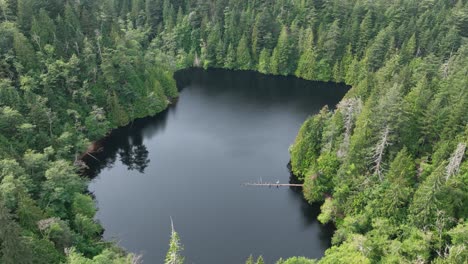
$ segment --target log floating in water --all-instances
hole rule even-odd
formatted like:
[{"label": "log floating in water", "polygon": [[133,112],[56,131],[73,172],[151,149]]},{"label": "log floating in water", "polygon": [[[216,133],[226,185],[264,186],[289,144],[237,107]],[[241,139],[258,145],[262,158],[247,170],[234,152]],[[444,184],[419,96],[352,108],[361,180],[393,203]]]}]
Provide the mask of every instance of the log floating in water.
[{"label": "log floating in water", "polygon": [[245,183],[242,185],[247,186],[257,186],[280,187],[303,187],[303,184],[288,184],[270,183]]}]

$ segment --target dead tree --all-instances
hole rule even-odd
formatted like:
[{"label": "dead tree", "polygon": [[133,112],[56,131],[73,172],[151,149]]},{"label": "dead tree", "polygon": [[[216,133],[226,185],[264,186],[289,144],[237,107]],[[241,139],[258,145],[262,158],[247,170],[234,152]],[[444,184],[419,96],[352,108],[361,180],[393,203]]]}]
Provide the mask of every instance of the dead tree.
[{"label": "dead tree", "polygon": [[346,155],[349,147],[351,134],[354,123],[355,117],[361,112],[362,106],[362,102],[360,98],[352,98],[346,99],[341,101],[338,105],[338,111],[342,112],[344,124],[345,129],[343,141],[338,151],[337,156],[341,158]]},{"label": "dead tree", "polygon": [[377,144],[374,148],[372,159],[372,161],[374,165],[373,167],[374,173],[378,175],[380,181],[384,180],[383,179],[382,175],[383,171],[383,156],[387,146],[391,145],[389,138],[390,133],[390,129],[389,125],[387,125],[380,135],[380,138]]},{"label": "dead tree", "polygon": [[199,58],[197,53],[195,53],[195,55],[193,65],[195,67],[201,67],[201,59]]},{"label": "dead tree", "polygon": [[449,160],[449,163],[446,168],[445,178],[446,182],[449,178],[457,173],[458,173],[461,164],[466,148],[466,143],[459,143],[457,147],[452,155]]}]

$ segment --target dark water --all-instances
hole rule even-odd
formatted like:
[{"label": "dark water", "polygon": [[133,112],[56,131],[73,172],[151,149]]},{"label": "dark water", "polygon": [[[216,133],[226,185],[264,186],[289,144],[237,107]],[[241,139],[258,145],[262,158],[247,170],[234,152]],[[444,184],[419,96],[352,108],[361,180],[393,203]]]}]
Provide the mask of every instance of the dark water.
[{"label": "dark water", "polygon": [[311,206],[303,201],[300,191],[289,188],[245,187],[242,183],[259,181],[289,183],[290,176],[287,166],[289,159],[288,149],[301,125],[308,116],[317,112],[325,105],[334,106],[346,92],[346,87],[339,85],[305,81],[288,77],[275,77],[246,72],[186,70],[175,74],[181,89],[179,101],[169,109],[153,118],[139,120],[128,126],[117,130],[100,142],[103,151],[95,155],[102,161],[89,160],[92,170],[91,175],[95,177],[88,189],[95,194],[99,209],[97,216],[105,228],[104,237],[109,240],[118,240],[120,245],[132,252],[144,254],[144,263],[162,263],[168,247],[171,216],[185,248],[186,263],[212,264],[217,263],[242,263],[250,254],[264,256],[267,262],[296,255],[314,258],[321,257],[329,246],[333,228],[317,223],[318,206]]}]

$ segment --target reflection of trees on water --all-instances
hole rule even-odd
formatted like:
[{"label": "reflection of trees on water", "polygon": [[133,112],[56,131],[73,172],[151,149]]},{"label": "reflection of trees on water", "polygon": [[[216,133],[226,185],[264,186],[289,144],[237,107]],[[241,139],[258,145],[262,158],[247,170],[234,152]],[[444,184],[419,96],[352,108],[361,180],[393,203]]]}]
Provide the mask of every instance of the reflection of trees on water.
[{"label": "reflection of trees on water", "polygon": [[143,142],[143,136],[150,137],[156,134],[165,128],[168,114],[176,109],[174,105],[167,110],[156,115],[157,116],[137,120],[127,126],[114,130],[108,136],[97,142],[99,150],[92,155],[99,160],[86,156],[83,159],[89,167],[84,173],[91,178],[95,178],[103,169],[113,167],[117,158],[130,170],[136,170],[143,174],[150,162],[149,153]]},{"label": "reflection of trees on water", "polygon": [[135,145],[133,146],[129,146],[129,148],[119,150],[119,154],[121,162],[128,167],[129,170],[137,170],[141,173],[143,173],[146,167],[149,165],[150,161],[148,158],[148,152],[145,145]]},{"label": "reflection of trees on water", "polygon": [[284,104],[293,100],[298,100],[300,107],[309,110],[311,105],[321,106],[328,105],[333,108],[336,103],[342,98],[349,88],[343,84],[329,83],[310,81],[289,76],[277,76],[265,75],[251,71],[239,71],[233,72],[220,69],[212,69],[206,70],[198,68],[192,68],[190,69],[182,70],[175,73],[175,77],[178,87],[184,87],[198,85],[203,86],[202,92],[208,96],[214,97],[228,91],[244,99],[244,103],[248,100],[258,105],[260,104],[266,107]]},{"label": "reflection of trees on water", "polygon": [[[322,225],[317,218],[320,212],[320,204],[318,203],[309,204],[305,199],[301,187],[289,187],[290,194],[298,200],[303,217],[300,218],[304,220],[303,226],[315,225]],[[331,239],[333,235],[336,228],[333,224],[330,223],[323,226],[322,228],[318,228],[319,232],[319,238],[321,245],[325,248],[329,248],[331,245]],[[295,184],[302,183],[297,178],[292,172],[290,162],[287,166],[290,173],[289,184]]]}]

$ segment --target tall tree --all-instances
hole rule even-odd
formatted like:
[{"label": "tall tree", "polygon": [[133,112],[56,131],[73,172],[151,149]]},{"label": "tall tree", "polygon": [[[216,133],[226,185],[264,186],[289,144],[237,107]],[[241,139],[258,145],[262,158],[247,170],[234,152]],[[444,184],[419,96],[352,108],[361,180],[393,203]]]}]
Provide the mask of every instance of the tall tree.
[{"label": "tall tree", "polygon": [[8,210],[5,206],[1,198],[0,199],[0,251],[1,259],[2,263],[9,264],[28,264],[33,263],[33,257],[32,253],[25,240],[21,234],[21,230],[18,224],[14,221],[12,216]]},{"label": "tall tree", "polygon": [[247,70],[251,69],[252,60],[251,57],[249,48],[248,41],[245,35],[244,35],[239,42],[239,44],[237,48],[237,52],[236,56],[237,60],[237,65],[239,69],[243,70]]},{"label": "tall tree", "polygon": [[314,45],[313,32],[310,28],[306,30],[305,42],[303,48],[302,54],[301,54],[295,74],[299,77],[310,80],[314,80],[315,76],[316,57]]},{"label": "tall tree", "polygon": [[293,73],[295,69],[295,63],[292,59],[293,49],[291,45],[290,35],[289,35],[287,27],[283,27],[279,36],[277,44],[273,52],[273,55],[271,61],[271,73],[276,74],[287,75]]},{"label": "tall tree", "polygon": [[181,244],[179,236],[177,232],[175,231],[173,223],[171,218],[171,237],[169,247],[165,260],[164,264],[183,264],[184,262],[184,257],[182,257],[181,252],[183,250],[183,246]]},{"label": "tall tree", "polygon": [[145,9],[146,13],[147,25],[150,29],[151,35],[152,36],[154,37],[157,31],[160,24],[163,20],[163,0],[146,0],[146,4]]}]

